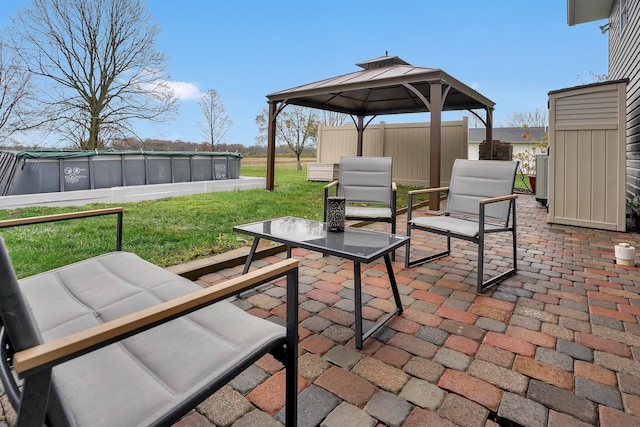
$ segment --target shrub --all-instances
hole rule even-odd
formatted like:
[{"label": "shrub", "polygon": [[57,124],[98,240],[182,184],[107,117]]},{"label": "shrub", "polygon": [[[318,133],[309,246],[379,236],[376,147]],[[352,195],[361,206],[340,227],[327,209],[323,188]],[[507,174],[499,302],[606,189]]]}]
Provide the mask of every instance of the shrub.
[{"label": "shrub", "polygon": [[541,154],[546,154],[548,146],[548,133],[544,135],[541,142],[530,136],[529,126],[523,125],[524,132],[522,136],[525,141],[532,143],[531,147],[526,149],[523,153],[514,154],[514,159],[520,162],[520,169],[523,174],[530,175],[536,175],[536,155]]}]

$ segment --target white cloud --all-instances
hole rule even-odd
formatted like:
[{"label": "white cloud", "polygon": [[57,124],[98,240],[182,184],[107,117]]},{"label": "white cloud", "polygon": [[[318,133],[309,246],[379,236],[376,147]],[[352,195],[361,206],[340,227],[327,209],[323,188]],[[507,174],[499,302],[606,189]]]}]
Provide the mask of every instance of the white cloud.
[{"label": "white cloud", "polygon": [[479,83],[475,82],[473,82],[470,86],[472,89],[477,91],[479,86]]},{"label": "white cloud", "polygon": [[160,74],[158,70],[147,68],[148,69],[141,70],[137,78],[134,82],[142,90],[148,92],[152,96],[165,93],[170,90],[179,101],[190,100],[197,100],[201,98],[203,94],[194,82],[169,81],[159,78]]},{"label": "white cloud", "polygon": [[177,98],[181,100],[198,100],[202,95],[202,94],[196,84],[190,82],[168,81],[162,82],[171,89],[174,93]]}]

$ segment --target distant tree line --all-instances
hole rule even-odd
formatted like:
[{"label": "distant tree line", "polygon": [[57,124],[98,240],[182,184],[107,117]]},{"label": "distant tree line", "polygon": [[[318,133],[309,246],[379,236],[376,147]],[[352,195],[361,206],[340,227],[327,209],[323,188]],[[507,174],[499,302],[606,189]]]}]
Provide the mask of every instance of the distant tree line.
[{"label": "distant tree line", "polygon": [[[211,146],[209,142],[195,143],[178,140],[174,141],[148,138],[143,140],[131,137],[131,138],[118,139],[105,146],[103,150],[128,151],[169,151],[198,152],[211,151]],[[257,144],[250,146],[245,146],[241,144],[234,144],[218,143],[215,147],[215,152],[236,152],[241,154],[246,157],[267,157],[266,146]],[[78,148],[70,144],[66,147],[58,147],[54,148],[35,144],[30,145],[16,142],[10,145],[0,145],[0,150],[30,151],[72,150]],[[295,157],[295,154],[290,150],[288,146],[283,145],[276,148],[276,155],[280,157]],[[307,147],[302,154],[303,157],[316,157],[316,147]]]},{"label": "distant tree line", "polygon": [[[115,150],[132,150],[155,151],[211,151],[211,143],[205,142],[200,143],[181,141],[168,141],[160,139],[150,139],[125,138],[111,143],[108,148]],[[267,157],[267,147],[259,144],[248,146],[240,144],[229,144],[218,142],[215,146],[215,151],[220,152],[226,152],[239,153],[244,156],[253,157]],[[276,155],[284,157],[289,156],[296,156],[291,151],[288,146],[283,145],[276,148]],[[315,156],[316,152],[315,147],[310,147],[304,151],[304,156]]]},{"label": "distant tree line", "polygon": [[[182,141],[178,140],[174,141],[155,139],[147,139],[141,140],[134,138],[127,138],[112,142],[108,148],[115,150],[132,150],[155,151],[175,151],[200,152],[211,151],[211,144],[208,142],[196,143]],[[217,143],[215,146],[215,152],[236,152],[249,157],[266,157],[267,152],[266,146],[258,144],[247,146],[240,144]],[[296,156],[290,150],[288,146],[283,145],[276,148],[276,154],[279,156]],[[303,154],[303,156],[315,157],[316,153],[315,147],[308,147]]]}]

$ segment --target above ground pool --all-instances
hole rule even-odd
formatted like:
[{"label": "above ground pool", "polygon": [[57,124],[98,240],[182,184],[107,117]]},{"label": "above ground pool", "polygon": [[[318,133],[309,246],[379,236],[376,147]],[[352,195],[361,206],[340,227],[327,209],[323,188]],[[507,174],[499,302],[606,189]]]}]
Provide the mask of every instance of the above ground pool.
[{"label": "above ground pool", "polygon": [[223,152],[153,152],[131,151],[0,151],[0,196],[43,193],[129,186],[229,179],[238,179],[242,154]]}]

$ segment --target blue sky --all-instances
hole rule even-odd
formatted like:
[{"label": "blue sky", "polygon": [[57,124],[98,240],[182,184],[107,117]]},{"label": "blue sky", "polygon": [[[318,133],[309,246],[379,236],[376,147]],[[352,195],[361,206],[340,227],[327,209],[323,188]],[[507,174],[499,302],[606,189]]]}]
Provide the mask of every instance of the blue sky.
[{"label": "blue sky", "polygon": [[[566,0],[417,0],[413,1],[287,0],[258,1],[238,0],[149,0],[147,4],[155,20],[163,29],[157,48],[168,56],[168,70],[173,86],[181,96],[180,118],[161,126],[140,124],[136,127],[142,138],[177,139],[194,142],[200,142],[202,114],[198,105],[198,95],[209,89],[217,90],[233,123],[227,134],[227,142],[252,145],[258,131],[254,119],[266,105],[266,94],[358,70],[356,63],[388,54],[398,56],[413,65],[441,69],[495,102],[494,126],[504,125],[511,113],[546,108],[549,91],[592,82],[590,73],[607,74],[607,38],[598,28],[604,21],[568,26],[566,22]],[[29,4],[30,0],[2,0],[0,27],[7,26],[10,16]],[[429,113],[406,116],[380,116],[372,122],[429,122]],[[446,113],[444,119],[460,119],[462,112]]]}]

